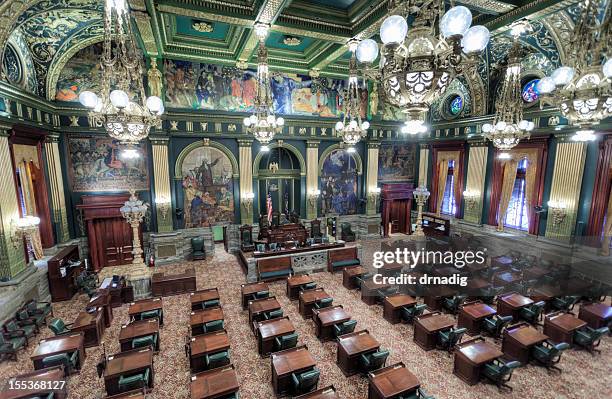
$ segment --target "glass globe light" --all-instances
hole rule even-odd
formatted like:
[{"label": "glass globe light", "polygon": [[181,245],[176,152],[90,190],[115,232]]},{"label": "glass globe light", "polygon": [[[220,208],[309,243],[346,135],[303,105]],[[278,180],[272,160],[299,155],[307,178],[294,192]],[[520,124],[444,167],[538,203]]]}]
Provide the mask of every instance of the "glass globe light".
[{"label": "glass globe light", "polygon": [[554,82],[556,86],[564,86],[570,83],[575,74],[575,70],[570,67],[559,67],[552,73],[551,77]]},{"label": "glass globe light", "polygon": [[524,130],[526,130],[529,125],[529,121],[525,120],[521,120],[518,124],[519,129]]},{"label": "glass globe light", "polygon": [[550,77],[543,77],[536,85],[536,89],[542,94],[548,94],[553,92],[556,88],[556,86],[554,80]]},{"label": "glass globe light", "polygon": [[113,90],[110,94],[110,100],[113,106],[117,108],[122,109],[127,107],[129,103],[129,98],[126,92],[122,90]]},{"label": "glass globe light", "polygon": [[263,145],[260,147],[260,151],[263,152],[269,152],[270,149],[268,145]]},{"label": "glass globe light", "polygon": [[472,22],[472,15],[469,9],[464,6],[455,6],[445,13],[440,22],[440,30],[443,37],[447,38],[453,36],[465,34]]},{"label": "glass globe light", "polygon": [[156,96],[151,96],[147,98],[146,103],[147,108],[153,113],[157,113],[161,108],[163,105],[162,99]]},{"label": "glass globe light", "polygon": [[528,131],[530,131],[534,130],[535,126],[534,122],[529,121],[526,129]]},{"label": "glass globe light", "polygon": [[254,124],[258,122],[258,120],[257,116],[253,114],[253,115],[250,116],[250,120],[252,124]]},{"label": "glass globe light", "polygon": [[485,49],[489,42],[490,38],[490,34],[489,30],[485,27],[481,25],[477,25],[470,28],[466,31],[462,38],[461,43],[463,50],[466,54],[479,52]]},{"label": "glass globe light", "polygon": [[351,129],[355,129],[357,126],[357,121],[353,120],[351,120],[350,124],[349,122],[349,126]]},{"label": "glass globe light", "polygon": [[245,117],[243,121],[243,124],[247,127],[249,127],[251,125],[251,121],[249,117]]},{"label": "glass globe light", "polygon": [[379,49],[378,48],[378,44],[373,40],[371,39],[361,40],[356,50],[356,56],[359,61],[363,63],[371,63],[377,59]]},{"label": "glass globe light", "polygon": [[484,133],[488,133],[492,131],[493,130],[493,126],[491,124],[487,123],[482,126],[482,130]]},{"label": "glass globe light", "polygon": [[281,127],[284,126],[285,121],[284,118],[280,117],[278,117],[276,122],[277,126]]},{"label": "glass globe light", "polygon": [[335,129],[338,131],[340,131],[344,129],[344,123],[342,121],[338,121],[335,126]]},{"label": "glass globe light", "polygon": [[402,43],[407,35],[408,29],[408,25],[405,19],[401,16],[397,15],[393,15],[385,19],[380,29],[380,33],[381,39],[384,44],[395,43]]},{"label": "glass globe light", "polygon": [[612,57],[605,62],[605,63],[602,68],[604,76],[607,78],[612,79]]},{"label": "glass globe light", "polygon": [[273,124],[275,122],[275,118],[274,115],[268,115],[266,119],[267,119],[268,124]]},{"label": "glass globe light", "polygon": [[507,126],[506,122],[503,121],[499,121],[495,126],[495,128],[499,131],[503,131],[506,127]]},{"label": "glass globe light", "polygon": [[364,121],[361,126],[362,129],[365,130],[369,129],[370,125],[371,124],[367,121]]},{"label": "glass globe light", "polygon": [[79,98],[79,102],[84,106],[88,108],[95,108],[98,103],[98,98],[96,94],[90,91],[84,91],[80,93]]},{"label": "glass globe light", "polygon": [[157,115],[161,115],[165,112],[165,108],[163,104],[163,103],[162,101],[160,108],[157,113]]}]

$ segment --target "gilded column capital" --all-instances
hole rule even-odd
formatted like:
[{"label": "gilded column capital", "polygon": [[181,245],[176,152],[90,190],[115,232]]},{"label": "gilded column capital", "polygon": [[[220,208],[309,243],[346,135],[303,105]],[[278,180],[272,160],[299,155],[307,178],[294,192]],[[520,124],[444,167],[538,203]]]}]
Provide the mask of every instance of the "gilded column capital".
[{"label": "gilded column capital", "polygon": [[473,140],[468,140],[467,143],[472,147],[487,147],[488,145],[487,141],[483,139],[477,139]]},{"label": "gilded column capital", "polygon": [[428,143],[421,143],[420,145],[419,143],[419,148],[422,150],[430,149],[431,147],[432,146]]},{"label": "gilded column capital", "polygon": [[553,133],[553,135],[558,142],[566,142],[570,141],[570,142],[578,144],[583,142],[577,141],[572,141],[571,138],[576,133],[572,132],[557,132]]},{"label": "gilded column capital", "polygon": [[159,145],[168,146],[169,142],[169,138],[167,137],[154,136],[150,136],[149,139],[152,145]]},{"label": "gilded column capital", "polygon": [[307,140],[306,145],[307,148],[318,148],[319,144],[320,146],[320,141],[318,140]]},{"label": "gilded column capital", "polygon": [[45,139],[45,143],[58,143],[60,138],[60,133],[58,132],[52,132],[46,136]]},{"label": "gilded column capital", "polygon": [[253,143],[253,140],[251,139],[237,139],[237,140],[239,147],[251,147]]},{"label": "gilded column capital", "polygon": [[377,149],[381,146],[381,142],[376,140],[377,141],[368,141],[367,144],[367,148],[370,149]]}]

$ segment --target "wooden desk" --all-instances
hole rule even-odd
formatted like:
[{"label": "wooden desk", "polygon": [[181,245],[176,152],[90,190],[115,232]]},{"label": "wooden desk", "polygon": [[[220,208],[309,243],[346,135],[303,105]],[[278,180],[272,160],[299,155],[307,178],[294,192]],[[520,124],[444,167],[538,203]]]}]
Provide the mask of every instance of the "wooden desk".
[{"label": "wooden desk", "polygon": [[543,332],[554,342],[558,343],[563,342],[573,345],[573,336],[575,331],[583,327],[587,324],[586,322],[577,318],[571,314],[563,313],[553,313],[545,316]]},{"label": "wooden desk", "polygon": [[512,285],[521,281],[523,279],[519,273],[509,272],[502,272],[494,275],[494,286],[508,286]]},{"label": "wooden desk", "polygon": [[510,293],[498,297],[497,302],[497,311],[500,316],[512,316],[514,321],[518,321],[520,317],[520,310],[524,307],[531,306],[534,302],[531,298],[529,298],[517,293]]},{"label": "wooden desk", "polygon": [[241,298],[242,308],[246,310],[248,307],[248,302],[247,297],[258,292],[263,291],[269,291],[269,287],[267,283],[261,282],[254,282],[256,283],[242,284],[241,287]]},{"label": "wooden desk", "polygon": [[137,389],[139,390],[134,390],[127,392],[115,395],[109,396],[105,396],[105,399],[146,399],[142,389]]},{"label": "wooden desk", "polygon": [[427,351],[435,349],[438,341],[438,332],[452,328],[454,326],[455,322],[452,316],[439,313],[441,312],[435,312],[416,317],[414,324],[414,334],[413,339],[421,348]]},{"label": "wooden desk", "polygon": [[[111,300],[111,295],[109,289],[98,289],[94,295],[89,301],[86,308],[96,308],[101,307],[104,318],[104,325],[106,328],[110,327],[113,318],[113,314]],[[110,278],[103,280],[103,284],[108,280],[113,280]]]},{"label": "wooden desk", "polygon": [[190,354],[190,365],[192,373],[197,373],[206,369],[205,358],[206,355],[227,350],[230,348],[230,342],[226,331],[222,330],[191,337],[189,342]]},{"label": "wooden desk", "polygon": [[282,309],[279,303],[274,296],[267,298],[249,301],[249,323],[252,327],[254,321],[260,321],[263,317],[263,313],[275,310]]},{"label": "wooden desk", "polygon": [[160,345],[159,322],[157,318],[139,321],[134,321],[126,325],[122,325],[119,336],[120,348],[121,352],[124,352],[132,350],[131,344],[133,339],[150,335],[157,335],[157,344],[154,349],[157,353],[160,349]]},{"label": "wooden desk", "polygon": [[545,303],[544,309],[544,313],[550,312],[552,307],[551,302],[553,298],[559,296],[563,295],[563,291],[560,287],[548,285],[544,285],[533,289],[530,294],[530,298],[535,302],[544,301]]},{"label": "wooden desk", "polygon": [[441,286],[440,285],[436,286],[430,286],[426,288],[426,294],[424,297],[424,302],[430,310],[434,311],[442,309],[442,300],[447,297],[451,297],[457,293],[457,291],[445,285]]},{"label": "wooden desk", "polygon": [[305,345],[277,352],[271,354],[272,374],[272,383],[274,391],[277,395],[289,392],[292,386],[291,374],[309,370],[315,367],[316,363]]},{"label": "wooden desk", "polygon": [[181,294],[194,291],[196,288],[196,276],[195,269],[191,268],[180,274],[174,274],[168,275],[162,272],[160,273],[154,273],[151,278],[151,287],[153,296],[165,296]]},{"label": "wooden desk", "polygon": [[378,341],[374,337],[369,334],[368,330],[363,330],[361,331],[355,332],[338,337],[337,363],[345,375],[349,376],[359,372],[359,358],[361,354],[365,354],[375,352],[379,349],[380,345]]},{"label": "wooden desk", "polygon": [[367,272],[363,266],[351,266],[343,268],[343,286],[350,290],[359,288],[356,281],[356,278],[361,276]]},{"label": "wooden desk", "polygon": [[219,294],[217,288],[212,288],[208,289],[200,290],[190,293],[191,310],[201,309],[201,303],[207,301],[216,300],[220,300]]},{"label": "wooden desk", "polygon": [[500,256],[492,258],[491,259],[491,267],[509,268],[514,262],[514,260],[512,257],[503,255],[505,256]]},{"label": "wooden desk", "polygon": [[65,353],[71,353],[78,350],[79,352],[77,367],[76,368],[80,370],[84,362],[86,355],[84,347],[84,337],[82,332],[73,334],[51,337],[41,340],[33,354],[30,356],[35,370],[39,370],[44,368],[42,361],[43,358],[48,356]]},{"label": "wooden desk", "polygon": [[148,388],[154,388],[153,350],[150,348],[141,348],[108,356],[104,376],[105,388],[108,395],[115,395],[124,392],[119,389],[118,381],[121,375],[133,374],[143,372],[148,368],[150,369],[150,376]]},{"label": "wooden desk", "polygon": [[482,323],[485,318],[492,316],[496,314],[496,310],[486,304],[479,302],[463,305],[460,306],[458,320],[458,327],[461,328],[466,327],[468,334],[474,336],[480,333]]},{"label": "wooden desk", "polygon": [[612,320],[612,306],[609,306],[602,303],[591,303],[593,304],[584,305],[580,307],[579,314],[579,319],[585,321],[589,327],[596,329],[608,326]]},{"label": "wooden desk", "polygon": [[91,347],[98,346],[101,342],[104,331],[104,317],[103,308],[101,307],[95,310],[91,313],[84,311],[80,312],[71,327],[71,331],[78,332],[82,331],[84,334],[84,345],[86,348]]},{"label": "wooden desk", "polygon": [[361,289],[361,297],[362,301],[369,305],[374,305],[377,301],[377,291],[380,289],[386,289],[392,286],[389,284],[376,284],[372,278],[363,282]]},{"label": "wooden desk", "polygon": [[255,333],[257,337],[258,347],[258,351],[260,355],[265,356],[274,351],[274,344],[275,338],[285,335],[295,333],[295,327],[287,316],[284,317],[270,320],[255,322]]},{"label": "wooden desk", "polygon": [[[53,391],[55,399],[64,399],[68,397],[67,382],[61,387],[61,381],[65,381],[63,366],[57,366],[18,375],[9,379],[0,393],[0,399],[27,399],[37,396],[44,397]],[[49,385],[41,389],[37,388],[33,384],[32,389],[11,389],[11,382],[16,382],[22,384],[27,381],[38,382],[46,381],[44,382]],[[58,389],[52,389],[56,387],[56,383]]]},{"label": "wooden desk", "polygon": [[350,320],[351,318],[350,314],[344,310],[341,305],[334,306],[321,309],[313,309],[313,319],[315,326],[316,336],[323,341],[329,340],[335,338],[333,327],[336,324],[343,323]]},{"label": "wooden desk", "polygon": [[382,268],[379,269],[379,272],[384,276],[393,276],[397,274],[401,273],[403,266],[402,264],[396,263],[385,263]]},{"label": "wooden desk", "polygon": [[308,274],[303,274],[305,275],[300,275],[288,277],[286,283],[286,289],[287,295],[290,300],[294,300],[298,299],[301,286],[307,284],[315,282]]},{"label": "wooden desk", "polygon": [[368,399],[381,399],[394,398],[400,395],[408,396],[419,388],[420,384],[418,379],[406,367],[402,362],[368,373],[369,382]]},{"label": "wooden desk", "polygon": [[224,397],[233,393],[238,392],[239,388],[238,378],[233,365],[229,365],[211,370],[205,371],[192,375],[191,380],[191,399],[210,399]]},{"label": "wooden desk", "polygon": [[335,387],[332,385],[325,387],[293,398],[296,399],[335,399],[340,398],[336,391]]},{"label": "wooden desk", "polygon": [[163,326],[163,302],[162,298],[151,298],[138,301],[131,303],[128,310],[128,314],[133,321],[136,316],[143,312],[155,310],[161,310],[160,326]]},{"label": "wooden desk", "polygon": [[221,307],[213,307],[211,308],[196,310],[191,311],[190,316],[190,327],[192,335],[196,335],[204,333],[204,324],[212,321],[219,320],[224,320],[224,315],[223,311]]},{"label": "wooden desk", "polygon": [[532,347],[547,340],[549,337],[541,333],[536,329],[525,323],[518,326],[505,330],[502,340],[502,351],[505,355],[513,360],[520,361],[523,365],[527,365],[530,359]]},{"label": "wooden desk", "polygon": [[327,298],[331,298],[331,296],[325,292],[323,288],[318,288],[316,289],[301,291],[299,295],[299,311],[301,315],[305,318],[312,318],[312,310],[314,307],[315,302]]},{"label": "wooden desk", "polygon": [[414,306],[417,302],[416,299],[409,295],[403,294],[395,294],[385,297],[383,304],[383,315],[386,320],[393,324],[399,323],[401,319],[400,313],[403,306],[410,307]]},{"label": "wooden desk", "polygon": [[538,280],[545,276],[549,274],[550,272],[549,270],[539,266],[536,266],[525,269],[523,273],[525,279],[528,280]]},{"label": "wooden desk", "polygon": [[504,355],[497,347],[492,344],[485,341],[481,338],[477,338],[455,346],[454,368],[453,373],[470,385],[475,385],[480,379],[481,368],[487,363]]}]

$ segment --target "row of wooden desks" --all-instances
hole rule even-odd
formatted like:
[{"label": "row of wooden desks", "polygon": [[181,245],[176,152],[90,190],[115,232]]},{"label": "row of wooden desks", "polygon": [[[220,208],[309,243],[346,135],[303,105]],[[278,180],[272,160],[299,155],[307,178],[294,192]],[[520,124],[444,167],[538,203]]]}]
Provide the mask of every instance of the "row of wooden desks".
[{"label": "row of wooden desks", "polygon": [[206,369],[205,357],[207,355],[230,349],[230,343],[228,335],[225,330],[222,330],[198,335],[190,337],[190,365],[192,372],[198,372]]},{"label": "row of wooden desks", "polygon": [[222,308],[218,306],[205,309],[193,310],[190,313],[190,328],[192,336],[205,333],[205,324],[213,321],[220,320],[224,320],[224,314]]},{"label": "row of wooden desks", "polygon": [[352,320],[350,314],[346,311],[344,309],[342,305],[338,305],[334,306],[313,310],[313,319],[315,326],[316,335],[320,340],[325,341],[330,340],[335,338],[334,331],[334,325]]},{"label": "row of wooden desks", "polygon": [[267,283],[263,282],[254,282],[256,283],[241,284],[241,302],[243,310],[248,309],[248,305],[249,300],[252,296],[258,292],[269,291],[269,287]]},{"label": "row of wooden desks", "polygon": [[295,333],[295,327],[286,315],[285,317],[262,321],[254,322],[254,329],[258,344],[258,351],[260,355],[265,356],[273,352],[275,339],[284,335]]},{"label": "row of wooden desks", "polygon": [[325,292],[324,288],[318,288],[302,291],[299,294],[299,311],[303,318],[312,318],[312,311],[314,307],[315,303],[323,299],[330,298],[332,297]]},{"label": "row of wooden desks", "polygon": [[202,309],[202,303],[208,301],[220,300],[219,294],[217,288],[212,288],[208,289],[200,290],[190,293],[191,310],[195,310]]},{"label": "row of wooden desks", "polygon": [[286,285],[287,296],[288,296],[290,300],[298,300],[300,291],[304,285],[314,283],[314,280],[307,274],[302,275],[298,275],[292,276],[287,278]]},{"label": "row of wooden desks", "polygon": [[160,326],[158,318],[150,319],[136,321],[122,325],[119,337],[121,352],[132,350],[132,342],[134,339],[152,335],[157,337],[156,341],[156,345],[154,349],[155,352],[159,352],[160,349],[161,337],[159,333]]},{"label": "row of wooden desks", "polygon": [[131,303],[128,310],[128,314],[131,320],[135,320],[141,313],[158,310],[161,316],[159,320],[160,326],[163,326],[163,301],[161,297],[152,298],[146,299]]},{"label": "row of wooden desks", "polygon": [[275,296],[254,300],[250,300],[248,304],[249,316],[249,324],[252,326],[254,322],[259,321],[263,319],[263,314],[272,311],[281,309],[280,303],[278,301]]},{"label": "row of wooden desks", "polygon": [[108,395],[114,395],[123,393],[119,386],[119,380],[122,375],[128,375],[140,373],[144,373],[149,368],[150,374],[148,388],[149,389],[154,387],[154,373],[153,360],[154,352],[153,348],[148,347],[146,348],[136,349],[112,355],[106,358],[106,367],[104,373],[105,388]]}]

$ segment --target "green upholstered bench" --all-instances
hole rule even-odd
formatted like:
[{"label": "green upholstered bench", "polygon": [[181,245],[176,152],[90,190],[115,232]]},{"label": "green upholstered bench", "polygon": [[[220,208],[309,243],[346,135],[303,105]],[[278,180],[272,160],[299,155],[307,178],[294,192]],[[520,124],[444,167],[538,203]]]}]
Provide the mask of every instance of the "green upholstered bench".
[{"label": "green upholstered bench", "polygon": [[332,273],[343,270],[344,268],[357,265],[360,265],[360,261],[358,257],[357,247],[348,247],[344,248],[334,249],[328,251],[328,271]]},{"label": "green upholstered bench", "polygon": [[258,279],[261,281],[266,281],[271,280],[282,279],[289,276],[292,272],[291,259],[288,255],[288,257],[275,258],[271,259],[258,259],[257,264]]}]

